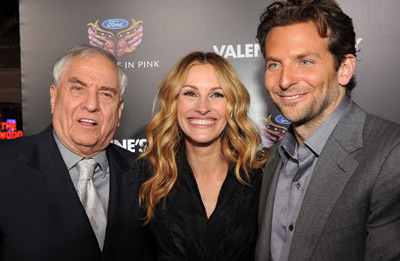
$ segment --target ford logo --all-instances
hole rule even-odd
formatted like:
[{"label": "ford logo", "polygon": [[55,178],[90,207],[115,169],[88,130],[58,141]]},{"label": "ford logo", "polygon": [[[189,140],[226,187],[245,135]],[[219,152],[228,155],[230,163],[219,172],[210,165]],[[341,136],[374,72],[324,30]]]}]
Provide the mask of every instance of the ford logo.
[{"label": "ford logo", "polygon": [[287,120],[281,115],[280,115],[275,118],[276,122],[283,124],[291,124],[291,122]]},{"label": "ford logo", "polygon": [[103,22],[102,25],[104,28],[111,29],[121,29],[127,26],[128,25],[128,21],[121,19],[116,18],[114,19],[109,19]]}]

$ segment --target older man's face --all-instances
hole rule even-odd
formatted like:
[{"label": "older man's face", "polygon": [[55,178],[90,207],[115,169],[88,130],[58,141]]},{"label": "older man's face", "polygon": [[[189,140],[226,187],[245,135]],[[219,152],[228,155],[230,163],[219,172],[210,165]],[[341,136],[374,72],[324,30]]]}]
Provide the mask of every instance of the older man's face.
[{"label": "older man's face", "polygon": [[51,105],[53,117],[53,124],[54,130],[57,136],[66,147],[72,151],[84,157],[90,157],[105,149],[110,142],[116,130],[119,125],[119,121],[123,107],[123,102],[120,102],[120,96],[119,75],[116,67],[112,62],[102,55],[95,55],[89,58],[73,58],[64,72],[57,87],[53,85],[50,87]]}]

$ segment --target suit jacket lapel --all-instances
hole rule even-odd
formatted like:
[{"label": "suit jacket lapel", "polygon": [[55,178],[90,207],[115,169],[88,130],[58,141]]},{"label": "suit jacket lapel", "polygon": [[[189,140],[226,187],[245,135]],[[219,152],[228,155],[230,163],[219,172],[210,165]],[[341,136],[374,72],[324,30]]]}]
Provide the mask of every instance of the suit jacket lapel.
[{"label": "suit jacket lapel", "polygon": [[[65,241],[71,246],[71,250],[74,250],[79,253],[76,260],[87,257],[92,257],[100,252],[96,239],[92,230],[88,219],[73,185],[68,171],[63,160],[52,135],[52,128],[48,128],[43,132],[36,136],[36,143],[34,148],[32,154],[22,154],[20,157],[21,164],[14,166],[15,169],[40,210],[44,214],[45,220],[42,222],[48,222],[49,226],[53,226]],[[87,253],[87,256],[81,253]]]},{"label": "suit jacket lapel", "polygon": [[[272,214],[276,188],[278,177],[282,162],[279,156],[277,148],[272,154],[271,152],[271,157],[265,167],[260,195],[259,211],[258,215],[259,231],[256,248],[256,260],[270,260],[270,242],[271,232]],[[276,145],[275,144],[276,148],[280,145]]]},{"label": "suit jacket lapel", "polygon": [[297,227],[294,234],[289,256],[289,260],[303,259],[309,260],[317,244],[326,223],[338,199],[344,188],[359,164],[357,160],[352,157],[351,153],[362,147],[362,130],[366,115],[355,104],[351,104],[348,110],[339,122],[324,148],[320,156],[307,189],[299,215],[296,224]]},{"label": "suit jacket lapel", "polygon": [[132,164],[134,164],[132,156],[132,162],[128,162],[112,145],[107,150],[107,156],[110,168],[110,192],[107,222],[106,236],[103,250],[102,259],[107,260],[107,256],[114,256],[114,252],[125,246],[130,231],[127,229],[133,221],[134,217],[132,216],[133,210],[137,205],[137,192],[139,187],[139,183],[136,176],[137,172],[131,169]]}]

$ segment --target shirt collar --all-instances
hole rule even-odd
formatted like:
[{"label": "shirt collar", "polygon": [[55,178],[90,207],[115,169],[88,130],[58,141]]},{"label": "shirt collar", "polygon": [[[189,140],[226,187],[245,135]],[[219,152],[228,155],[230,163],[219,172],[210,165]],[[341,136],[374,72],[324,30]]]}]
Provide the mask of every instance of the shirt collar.
[{"label": "shirt collar", "polygon": [[[83,157],[71,151],[67,148],[65,146],[60,140],[57,136],[53,129],[53,135],[59,150],[68,170],[72,169]],[[94,159],[98,162],[100,166],[103,171],[104,175],[106,174],[108,166],[108,163],[105,149],[92,157]]]},{"label": "shirt collar", "polygon": [[292,158],[296,158],[296,153],[297,141],[294,134],[292,127],[290,126],[288,130],[282,140],[279,148],[279,152],[284,159],[287,159],[288,155],[289,156]]},{"label": "shirt collar", "polygon": [[[321,154],[322,150],[331,134],[336,126],[338,122],[348,107],[350,103],[350,98],[346,95],[337,108],[328,116],[308,138],[304,142],[304,146],[307,146],[312,152],[318,156]],[[284,159],[288,156],[295,158],[297,157],[297,150],[296,152],[297,142],[291,126],[286,133],[281,143],[279,148],[279,152]]]}]

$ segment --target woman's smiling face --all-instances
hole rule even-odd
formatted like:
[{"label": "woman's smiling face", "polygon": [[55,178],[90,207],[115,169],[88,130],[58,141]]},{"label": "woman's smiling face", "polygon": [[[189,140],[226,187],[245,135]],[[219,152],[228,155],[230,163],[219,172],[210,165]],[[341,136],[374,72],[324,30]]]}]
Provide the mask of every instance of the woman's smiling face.
[{"label": "woman's smiling face", "polygon": [[179,93],[177,100],[177,117],[178,123],[184,134],[187,142],[194,145],[205,146],[203,145],[211,144],[220,139],[221,135],[227,124],[226,118],[227,100],[223,91],[218,81],[214,67],[210,64],[193,65],[189,70],[187,78]]}]

